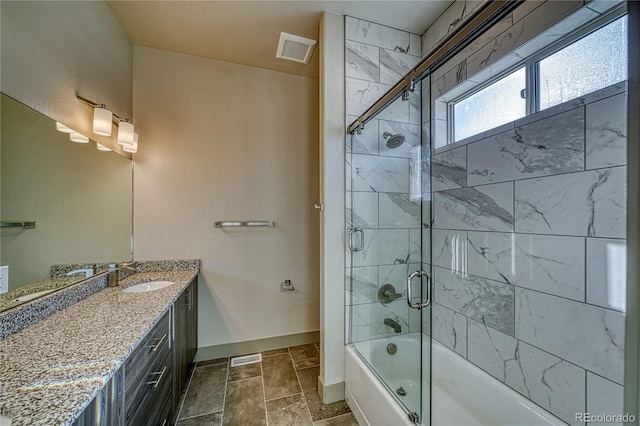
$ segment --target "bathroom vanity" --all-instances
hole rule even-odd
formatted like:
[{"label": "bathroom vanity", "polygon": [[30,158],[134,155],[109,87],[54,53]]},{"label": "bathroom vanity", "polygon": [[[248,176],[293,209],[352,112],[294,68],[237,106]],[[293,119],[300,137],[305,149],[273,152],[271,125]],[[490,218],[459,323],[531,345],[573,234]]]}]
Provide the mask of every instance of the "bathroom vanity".
[{"label": "bathroom vanity", "polygon": [[[151,262],[136,265],[137,272],[121,282],[119,287],[108,287],[20,331],[0,340],[0,406],[12,419],[12,425],[168,425],[173,423],[181,393],[185,387],[189,369],[197,348],[197,287],[198,261],[181,262]],[[137,284],[158,280],[171,281],[172,285],[146,292],[128,293],[122,290]]]}]

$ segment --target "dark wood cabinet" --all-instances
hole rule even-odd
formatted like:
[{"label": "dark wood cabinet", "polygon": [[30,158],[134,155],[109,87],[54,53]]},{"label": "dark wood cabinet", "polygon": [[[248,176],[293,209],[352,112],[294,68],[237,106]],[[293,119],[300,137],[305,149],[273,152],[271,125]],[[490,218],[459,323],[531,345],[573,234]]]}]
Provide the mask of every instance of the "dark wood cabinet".
[{"label": "dark wood cabinet", "polygon": [[193,366],[193,361],[197,347],[197,279],[194,279],[183,291],[176,301],[134,350],[119,370],[73,424],[73,426],[167,426],[174,423],[182,392],[186,388],[190,370]]},{"label": "dark wood cabinet", "polygon": [[175,328],[174,331],[174,369],[176,372],[174,382],[174,405],[178,406],[182,393],[186,388],[190,371],[193,366],[193,361],[197,347],[197,315],[198,309],[197,305],[198,295],[198,291],[197,278],[184,290],[174,305]]},{"label": "dark wood cabinet", "polygon": [[122,376],[123,369],[120,369],[104,387],[96,397],[77,419],[72,426],[119,426],[124,424],[124,408],[122,402],[123,397]]}]

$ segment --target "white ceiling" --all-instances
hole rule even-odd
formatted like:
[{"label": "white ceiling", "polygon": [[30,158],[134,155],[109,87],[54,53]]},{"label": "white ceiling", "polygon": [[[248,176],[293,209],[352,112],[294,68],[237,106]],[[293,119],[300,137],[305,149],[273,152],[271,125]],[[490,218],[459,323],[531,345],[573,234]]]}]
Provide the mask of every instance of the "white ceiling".
[{"label": "white ceiling", "polygon": [[281,31],[317,40],[321,13],[325,10],[364,19],[421,35],[450,4],[452,0],[394,1],[366,1],[362,0],[342,1],[289,0],[229,1],[210,0],[206,1],[173,0],[165,1],[123,1],[107,0],[108,5],[131,39],[133,44],[272,70],[312,77],[318,77],[318,53],[314,54],[309,66],[274,58]]}]

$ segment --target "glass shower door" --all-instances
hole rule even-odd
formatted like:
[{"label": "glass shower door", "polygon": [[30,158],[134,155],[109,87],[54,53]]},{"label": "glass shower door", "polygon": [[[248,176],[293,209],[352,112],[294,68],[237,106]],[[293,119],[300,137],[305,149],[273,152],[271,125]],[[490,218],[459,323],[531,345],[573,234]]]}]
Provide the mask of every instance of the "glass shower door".
[{"label": "glass shower door", "polygon": [[[362,359],[380,379],[390,393],[416,423],[429,424],[428,399],[430,364],[430,310],[427,306],[429,236],[429,207],[423,201],[429,198],[428,149],[423,149],[421,86],[417,84],[415,90],[397,99],[382,110],[357,133],[349,136],[347,147],[346,239],[348,338]],[[423,405],[423,395],[427,395],[427,405]]]}]

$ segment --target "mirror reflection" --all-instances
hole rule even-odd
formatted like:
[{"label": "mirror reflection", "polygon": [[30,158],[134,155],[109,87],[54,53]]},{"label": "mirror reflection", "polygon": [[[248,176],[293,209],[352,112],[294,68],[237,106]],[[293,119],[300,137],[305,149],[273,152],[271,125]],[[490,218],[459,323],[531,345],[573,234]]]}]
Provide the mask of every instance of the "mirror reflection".
[{"label": "mirror reflection", "polygon": [[[3,223],[0,239],[0,263],[3,277],[8,274],[8,283],[0,286],[0,311],[8,309],[82,280],[107,269],[108,263],[132,260],[132,161],[116,153],[99,151],[95,142],[81,143],[71,142],[69,134],[56,131],[55,121],[3,94],[1,98],[1,111],[0,156],[1,160],[0,203],[0,219]],[[21,225],[25,222],[35,222],[35,227]]]}]

